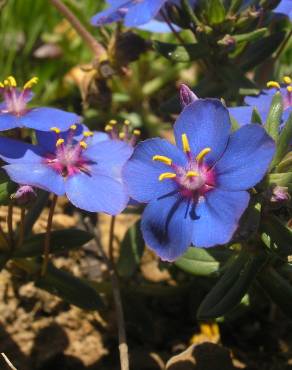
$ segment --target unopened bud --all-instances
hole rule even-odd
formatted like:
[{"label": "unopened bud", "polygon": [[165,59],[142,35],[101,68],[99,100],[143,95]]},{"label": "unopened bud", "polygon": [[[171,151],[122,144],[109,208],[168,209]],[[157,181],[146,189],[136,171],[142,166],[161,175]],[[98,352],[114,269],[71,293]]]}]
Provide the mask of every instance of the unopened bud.
[{"label": "unopened bud", "polygon": [[184,108],[193,102],[199,99],[196,95],[187,85],[183,84],[181,84],[179,94],[180,92],[180,101],[182,108]]},{"label": "unopened bud", "polygon": [[290,199],[290,195],[289,194],[288,189],[289,188],[276,185],[272,190],[272,194],[270,199],[272,203],[273,202],[281,202],[286,201]]},{"label": "unopened bud", "polygon": [[36,199],[37,195],[35,191],[32,186],[28,185],[21,185],[15,193],[11,195],[11,198],[17,205],[22,206],[26,206]]}]

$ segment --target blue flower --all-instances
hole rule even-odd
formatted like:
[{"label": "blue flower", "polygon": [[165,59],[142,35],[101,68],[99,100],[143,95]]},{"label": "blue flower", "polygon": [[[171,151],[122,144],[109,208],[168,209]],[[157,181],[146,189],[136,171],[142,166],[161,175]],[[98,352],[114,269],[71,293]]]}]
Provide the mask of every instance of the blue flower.
[{"label": "blue flower", "polygon": [[123,171],[123,177],[132,198],[147,205],[142,216],[141,226],[145,241],[163,260],[172,261],[184,253],[189,245],[200,247],[210,247],[228,242],[237,228],[239,220],[249,202],[249,194],[246,190],[252,187],[262,179],[274,154],[275,144],[260,125],[247,125],[231,134],[231,125],[228,110],[216,99],[200,99],[185,107],[174,126],[176,146],[161,138],[149,139],[138,144],[131,159],[126,164]]},{"label": "blue flower", "polygon": [[[168,26],[164,25],[163,21],[164,21],[163,17],[158,16],[160,12],[167,3],[179,5],[179,0],[111,0],[107,0],[110,7],[92,17],[91,22],[94,26],[99,26],[119,21],[124,21],[125,26],[130,27],[136,27],[140,26],[144,29],[156,32],[165,32],[169,31]],[[193,5],[197,0],[191,0]],[[153,19],[156,18],[156,21]]]},{"label": "blue flower", "polygon": [[24,85],[22,89],[18,89],[15,78],[10,76],[2,83],[0,83],[0,94],[3,98],[3,101],[0,105],[0,131],[12,129],[18,127],[26,127],[46,131],[50,130],[51,126],[58,122],[59,126],[62,131],[67,130],[72,124],[80,122],[81,117],[73,113],[63,111],[59,109],[47,107],[31,108],[27,108],[27,103],[32,99],[33,95],[31,89],[33,85],[37,83],[38,79],[35,77],[31,79]]},{"label": "blue flower", "polygon": [[251,123],[252,113],[254,108],[256,108],[260,116],[263,123],[265,123],[267,119],[272,101],[275,91],[279,91],[282,94],[283,108],[282,122],[285,123],[289,116],[292,111],[292,79],[288,76],[284,76],[284,82],[285,86],[281,86],[278,82],[274,81],[270,81],[267,83],[268,89],[262,90],[258,96],[249,96],[245,97],[244,102],[248,105],[237,107],[230,107],[229,110],[230,113],[236,120],[240,125]]},{"label": "blue flower", "polygon": [[68,198],[76,207],[93,212],[103,212],[113,215],[120,213],[127,205],[129,198],[121,179],[121,173],[122,167],[130,156],[133,150],[131,146],[121,141],[108,140],[106,134],[93,135],[81,125],[74,125],[66,132],[62,134],[58,128],[52,128],[51,132],[36,131],[38,146],[6,138],[0,136],[0,157],[9,164],[3,167],[15,183],[29,185],[43,189],[58,195],[66,194]]},{"label": "blue flower", "polygon": [[274,9],[274,12],[285,14],[292,20],[292,0],[281,0],[280,4]]}]

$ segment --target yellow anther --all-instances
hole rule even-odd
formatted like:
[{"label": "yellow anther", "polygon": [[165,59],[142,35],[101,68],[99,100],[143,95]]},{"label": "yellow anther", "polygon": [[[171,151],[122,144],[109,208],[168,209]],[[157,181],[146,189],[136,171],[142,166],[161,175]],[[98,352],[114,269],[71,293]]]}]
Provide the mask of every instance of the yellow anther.
[{"label": "yellow anther", "polygon": [[199,176],[199,173],[195,171],[188,171],[186,175],[186,177],[195,177]]},{"label": "yellow anther", "polygon": [[89,131],[84,131],[86,132],[83,132],[84,137],[90,137],[94,135],[93,132]]},{"label": "yellow anther", "polygon": [[117,121],[113,119],[108,122],[110,125],[116,125],[117,123]]},{"label": "yellow anther", "polygon": [[75,130],[77,129],[77,126],[78,125],[74,124],[70,126],[70,129]]},{"label": "yellow anther", "polygon": [[271,81],[267,82],[267,88],[275,88],[280,89],[280,84],[278,82],[274,81]]},{"label": "yellow anther", "polygon": [[124,139],[126,135],[125,134],[124,132],[120,132],[119,134],[119,138],[122,139]]},{"label": "yellow anther", "polygon": [[64,143],[64,139],[60,138],[56,141],[56,147],[57,147],[63,144]]},{"label": "yellow anther", "polygon": [[127,126],[130,125],[130,121],[127,119],[126,120],[125,119],[123,123],[125,123],[123,124]]},{"label": "yellow anther", "polygon": [[6,78],[3,82],[5,86],[10,86],[9,82]]},{"label": "yellow anther", "polygon": [[140,136],[141,135],[141,131],[137,129],[135,129],[134,131],[133,129],[133,134],[137,136]]},{"label": "yellow anther", "polygon": [[171,165],[172,164],[172,160],[169,158],[165,156],[158,155],[154,155],[152,158],[152,160],[157,161],[159,161],[167,165]]},{"label": "yellow anther", "polygon": [[7,79],[8,80],[11,87],[16,87],[17,85],[15,78],[13,76],[9,76]]},{"label": "yellow anther", "polygon": [[188,139],[186,134],[184,134],[186,133],[182,134],[182,140],[183,150],[185,153],[189,153],[190,151],[190,147]]},{"label": "yellow anther", "polygon": [[205,148],[202,150],[201,151],[196,157],[196,161],[199,162],[201,162],[208,153],[211,152],[211,148],[207,147],[208,148]]},{"label": "yellow anther", "polygon": [[34,77],[32,78],[24,84],[23,89],[26,90],[24,89],[28,89],[32,88],[33,85],[38,83],[39,80],[38,77]]},{"label": "yellow anther", "polygon": [[86,149],[87,147],[87,145],[85,141],[80,141],[79,144],[83,149]]},{"label": "yellow anther", "polygon": [[165,172],[167,173],[162,173],[159,177],[159,181],[161,181],[165,179],[171,179],[176,177],[176,174],[175,173]]},{"label": "yellow anther", "polygon": [[0,84],[0,88],[4,88],[4,85],[1,81]]},{"label": "yellow anther", "polygon": [[286,88],[289,93],[291,93],[292,91],[292,86],[287,86],[287,88]]},{"label": "yellow anther", "polygon": [[59,128],[55,127],[51,127],[50,130],[51,131],[55,132],[55,133],[59,134],[61,131]]},{"label": "yellow anther", "polygon": [[113,130],[113,127],[108,124],[108,125],[105,126],[105,131],[108,132]]},{"label": "yellow anther", "polygon": [[292,84],[292,79],[288,76],[284,76],[283,79],[284,83],[288,84]]}]

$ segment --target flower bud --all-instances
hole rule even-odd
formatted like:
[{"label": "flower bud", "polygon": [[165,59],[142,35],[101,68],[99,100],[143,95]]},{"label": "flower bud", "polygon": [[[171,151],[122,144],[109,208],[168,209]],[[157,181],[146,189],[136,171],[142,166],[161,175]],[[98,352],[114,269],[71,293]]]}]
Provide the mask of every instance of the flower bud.
[{"label": "flower bud", "polygon": [[27,206],[36,199],[37,195],[35,191],[32,186],[26,185],[21,185],[15,193],[11,195],[11,199],[17,204],[15,205],[23,206]]},{"label": "flower bud", "polygon": [[181,84],[179,94],[180,92],[180,101],[182,108],[184,108],[193,102],[199,99],[194,92],[192,92],[188,86],[184,84]]},{"label": "flower bud", "polygon": [[280,186],[276,185],[272,190],[272,194],[270,200],[272,202],[281,202],[286,201],[290,199],[290,195],[289,194],[288,189],[289,188]]}]

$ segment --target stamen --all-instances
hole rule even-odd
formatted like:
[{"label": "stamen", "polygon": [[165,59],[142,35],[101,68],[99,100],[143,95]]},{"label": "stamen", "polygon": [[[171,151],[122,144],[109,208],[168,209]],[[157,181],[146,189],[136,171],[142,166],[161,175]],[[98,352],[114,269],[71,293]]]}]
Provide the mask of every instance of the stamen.
[{"label": "stamen", "polygon": [[184,134],[186,133],[182,134],[182,138],[183,150],[185,153],[190,153],[190,147],[188,139],[186,134]]},{"label": "stamen", "polygon": [[288,93],[292,93],[292,86],[288,86],[286,89],[287,89]]},{"label": "stamen", "polygon": [[6,78],[3,82],[5,86],[10,86],[9,82]]},{"label": "stamen", "polygon": [[11,87],[16,87],[17,85],[15,78],[13,76],[9,76],[7,79],[9,82]]},{"label": "stamen", "polygon": [[161,181],[165,179],[171,179],[176,177],[176,174],[175,173],[165,172],[167,173],[162,173],[159,177],[159,181]]},{"label": "stamen", "polygon": [[87,145],[85,141],[80,141],[79,144],[83,149],[86,149],[87,147]]},{"label": "stamen", "polygon": [[56,127],[52,127],[51,126],[50,131],[56,132],[54,133],[58,134],[62,131],[58,128]]},{"label": "stamen", "polygon": [[267,82],[267,88],[275,88],[280,89],[280,84],[278,82],[274,81],[271,81]]},{"label": "stamen", "polygon": [[186,177],[189,177],[187,178],[191,177],[195,177],[199,176],[199,173],[195,171],[188,171],[186,175]]},{"label": "stamen", "polygon": [[77,126],[78,125],[74,124],[70,126],[70,129],[75,130],[77,129]]},{"label": "stamen", "polygon": [[205,148],[202,150],[201,151],[196,157],[196,161],[199,162],[201,162],[208,153],[211,152],[211,148],[207,147],[208,148]]},{"label": "stamen", "polygon": [[172,160],[169,157],[157,155],[154,155],[152,158],[153,161],[159,161],[167,165],[171,165],[172,164]]},{"label": "stamen", "polygon": [[108,123],[111,125],[116,125],[117,124],[117,120],[112,119],[112,121],[111,119]]},{"label": "stamen", "polygon": [[288,85],[292,83],[292,79],[288,76],[284,76],[283,79],[284,83],[288,84]]},{"label": "stamen", "polygon": [[64,139],[60,138],[56,141],[56,147],[57,147],[63,144],[64,143]]},{"label": "stamen", "polygon": [[0,88],[4,88],[4,85],[1,81],[0,84]]},{"label": "stamen", "polygon": [[133,134],[137,136],[140,136],[141,135],[141,131],[137,129],[135,129],[134,131],[133,129]]},{"label": "stamen", "polygon": [[122,139],[124,139],[126,135],[124,132],[120,132],[119,134],[119,138]]},{"label": "stamen", "polygon": [[126,121],[125,119],[123,123],[125,124],[123,125],[129,126],[130,125],[130,121],[126,119]]},{"label": "stamen", "polygon": [[109,125],[106,125],[104,130],[107,132],[114,130],[113,129],[113,127],[108,124]]},{"label": "stamen", "polygon": [[24,90],[32,88],[33,85],[38,83],[39,80],[38,77],[34,77],[32,78],[24,84],[23,88]]},{"label": "stamen", "polygon": [[83,134],[84,137],[90,137],[94,135],[93,132],[89,131],[84,131]]}]

